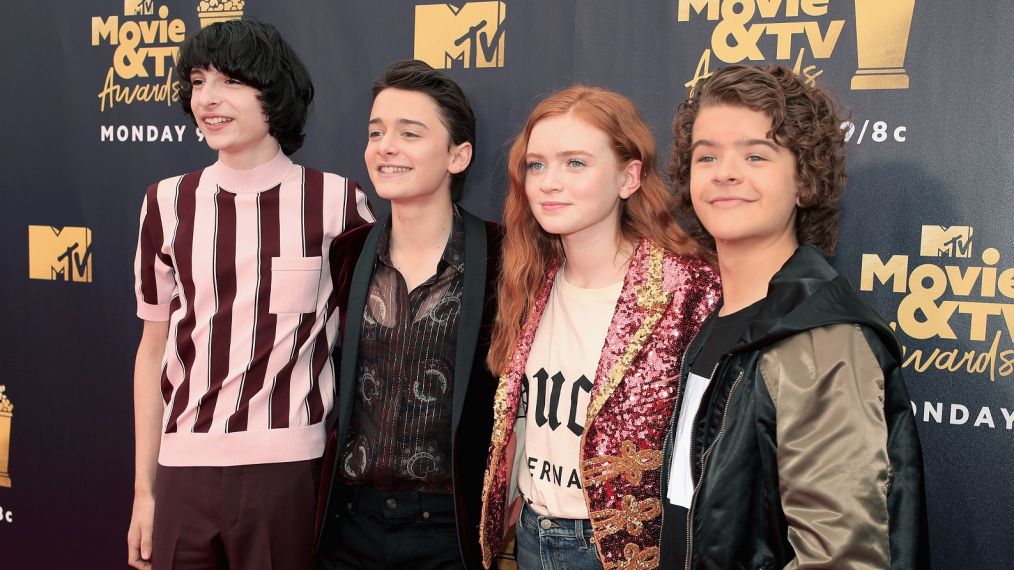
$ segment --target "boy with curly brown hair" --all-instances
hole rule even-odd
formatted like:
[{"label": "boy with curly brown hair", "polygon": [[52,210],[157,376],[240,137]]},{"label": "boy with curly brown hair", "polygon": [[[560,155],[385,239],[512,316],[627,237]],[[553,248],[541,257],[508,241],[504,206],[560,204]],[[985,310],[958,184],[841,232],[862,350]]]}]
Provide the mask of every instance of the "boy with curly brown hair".
[{"label": "boy with curly brown hair", "polygon": [[806,84],[788,68],[734,65],[703,79],[680,107],[673,126],[675,141],[669,172],[692,234],[715,252],[722,281],[723,301],[687,350],[678,402],[665,447],[662,492],[666,509],[660,567],[711,568],[921,568],[929,565],[921,448],[900,366],[900,346],[891,330],[825,259],[837,245],[839,204],[845,185],[844,138],[834,104],[828,92]]}]

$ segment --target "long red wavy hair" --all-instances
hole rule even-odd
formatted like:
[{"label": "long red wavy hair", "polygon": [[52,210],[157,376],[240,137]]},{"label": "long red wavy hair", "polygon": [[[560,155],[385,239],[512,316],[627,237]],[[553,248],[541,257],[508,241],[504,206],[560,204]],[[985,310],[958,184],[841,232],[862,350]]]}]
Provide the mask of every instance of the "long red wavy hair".
[{"label": "long red wavy hair", "polygon": [[606,134],[621,166],[638,159],[642,162],[641,188],[626,200],[621,208],[621,230],[625,238],[635,243],[646,237],[670,252],[698,256],[706,254],[676,223],[674,197],[657,172],[655,139],[634,104],[624,96],[601,88],[576,85],[552,94],[537,105],[512,144],[507,164],[509,186],[504,208],[505,235],[502,252],[502,270],[498,290],[498,309],[487,359],[490,370],[498,374],[504,373],[520,336],[523,322],[533,299],[543,282],[546,270],[554,262],[561,262],[565,257],[560,237],[543,231],[532,212],[525,194],[526,158],[528,144],[533,127],[544,118],[569,114]]}]

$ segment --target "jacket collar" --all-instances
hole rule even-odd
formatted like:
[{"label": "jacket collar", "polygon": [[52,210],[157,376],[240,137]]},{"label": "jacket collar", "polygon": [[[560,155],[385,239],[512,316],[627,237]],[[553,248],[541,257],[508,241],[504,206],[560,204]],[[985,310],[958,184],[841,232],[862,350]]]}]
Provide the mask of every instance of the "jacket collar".
[{"label": "jacket collar", "polygon": [[[605,344],[597,368],[585,425],[590,425],[605,403],[620,384],[632,364],[640,354],[654,329],[670,305],[676,283],[666,281],[664,274],[664,250],[644,238],[635,249],[607,332]],[[521,335],[505,377],[517,379],[523,377],[535,334],[540,324],[559,266],[554,263],[547,271],[541,287],[526,318]]]},{"label": "jacket collar", "polygon": [[670,304],[673,296],[673,283],[666,283],[664,277],[664,251],[645,238],[634,251],[606,337],[606,341],[598,366],[585,424],[590,426],[596,416],[622,381],[650,338],[655,327],[664,315]]},{"label": "jacket collar", "polygon": [[799,247],[770,281],[767,294],[756,316],[733,352],[749,350],[773,343],[803,331],[832,324],[853,323],[871,328],[897,356],[901,350],[893,332],[876,312],[855,293],[848,281],[831,266],[815,246],[804,244]]}]

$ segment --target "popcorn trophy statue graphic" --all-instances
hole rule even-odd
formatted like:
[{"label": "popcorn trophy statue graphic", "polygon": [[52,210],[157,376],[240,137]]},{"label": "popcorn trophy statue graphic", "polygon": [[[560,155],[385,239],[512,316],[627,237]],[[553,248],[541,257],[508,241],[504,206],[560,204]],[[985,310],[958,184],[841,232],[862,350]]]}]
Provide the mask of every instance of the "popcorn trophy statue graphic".
[{"label": "popcorn trophy statue graphic", "polygon": [[214,23],[232,20],[238,20],[242,18],[245,5],[245,0],[202,0],[199,4],[197,10],[200,22],[201,28],[203,28]]},{"label": "popcorn trophy statue graphic", "polygon": [[0,385],[0,487],[11,487],[12,483],[9,473],[9,457],[11,430],[13,411],[13,404],[4,393],[6,389],[5,385]]},{"label": "popcorn trophy statue graphic", "polygon": [[909,76],[904,68],[904,64],[915,3],[915,0],[855,0],[858,67],[851,81],[851,90],[908,89],[909,85]]}]

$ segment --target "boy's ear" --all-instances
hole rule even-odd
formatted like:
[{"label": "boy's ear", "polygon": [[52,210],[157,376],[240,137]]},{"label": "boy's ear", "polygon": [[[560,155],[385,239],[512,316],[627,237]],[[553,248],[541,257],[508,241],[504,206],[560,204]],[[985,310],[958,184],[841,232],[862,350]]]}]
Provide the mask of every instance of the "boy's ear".
[{"label": "boy's ear", "polygon": [[638,160],[631,160],[626,166],[622,173],[622,178],[620,186],[619,196],[622,200],[628,198],[641,188],[642,175],[642,161]]},{"label": "boy's ear", "polygon": [[810,187],[802,187],[797,191],[796,198],[796,204],[798,208],[808,208],[820,202],[820,192],[818,188],[814,186]]},{"label": "boy's ear", "polygon": [[448,167],[448,171],[452,174],[457,174],[465,170],[471,162],[473,150],[472,143],[465,142],[459,145],[452,145],[451,150],[451,157]]},{"label": "boy's ear", "polygon": [[812,199],[816,194],[816,190],[813,188],[808,188],[803,182],[797,181],[796,183],[795,204],[797,208],[803,208],[808,206]]}]

